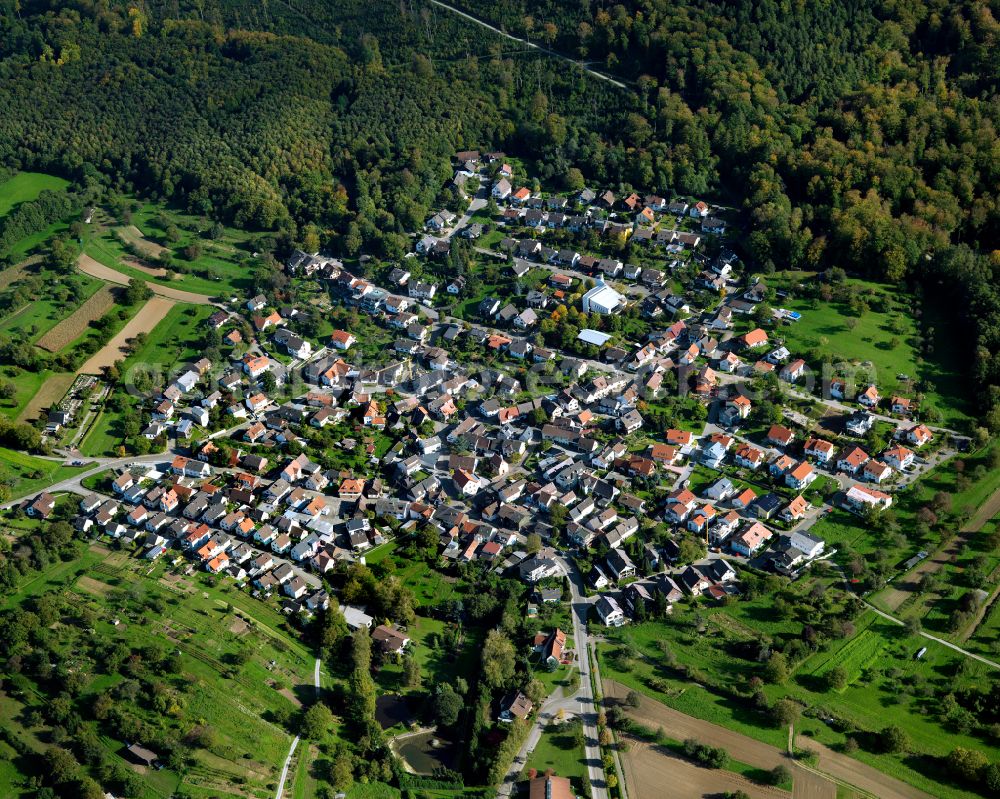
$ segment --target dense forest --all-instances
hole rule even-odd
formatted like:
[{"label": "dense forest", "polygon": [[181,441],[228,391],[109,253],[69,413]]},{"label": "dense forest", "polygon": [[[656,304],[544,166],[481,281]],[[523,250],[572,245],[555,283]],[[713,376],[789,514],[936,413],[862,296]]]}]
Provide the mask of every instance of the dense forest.
[{"label": "dense forest", "polygon": [[408,247],[407,236],[439,201],[453,151],[463,147],[500,147],[528,161],[543,180],[558,187],[577,180],[667,194],[708,195],[742,209],[749,231],[743,246],[752,268],[835,267],[914,288],[919,283],[961,310],[970,343],[966,351],[984,419],[1000,432],[1000,302],[994,272],[1000,268],[1000,164],[996,4],[975,0],[833,0],[818,4],[782,0],[628,0],[622,3],[546,0],[457,0],[457,4],[511,32],[595,65],[629,84],[625,91],[488,31],[424,0],[266,3],[229,0],[81,0],[8,2],[0,20],[0,96],[7,112],[0,121],[0,162],[52,170],[90,186],[144,191],[246,227],[275,231],[280,243],[317,242],[338,252],[398,258]]}]

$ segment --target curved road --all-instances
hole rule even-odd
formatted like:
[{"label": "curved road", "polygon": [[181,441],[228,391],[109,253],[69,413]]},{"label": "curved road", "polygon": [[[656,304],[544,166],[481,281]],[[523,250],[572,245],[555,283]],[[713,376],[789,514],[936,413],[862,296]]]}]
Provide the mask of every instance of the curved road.
[{"label": "curved road", "polygon": [[[126,286],[131,278],[127,275],[104,265],[87,254],[81,254],[76,265],[83,272],[98,279]],[[212,298],[206,295],[169,287],[150,281],[145,281],[150,290],[155,294],[168,299],[186,303],[209,305],[215,304]]]}]

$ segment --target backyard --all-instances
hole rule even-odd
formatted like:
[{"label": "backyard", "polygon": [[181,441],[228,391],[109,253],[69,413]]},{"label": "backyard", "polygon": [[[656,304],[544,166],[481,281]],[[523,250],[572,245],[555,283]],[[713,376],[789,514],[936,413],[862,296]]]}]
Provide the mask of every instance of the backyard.
[{"label": "backyard", "polygon": [[[865,300],[866,309],[854,310],[845,302],[792,295],[775,299],[774,306],[801,313],[799,320],[780,323],[771,335],[782,339],[793,355],[810,359],[809,354],[818,354],[833,362],[846,360],[854,364],[872,363],[876,381],[883,396],[899,393],[913,397],[913,383],[897,379],[898,374],[925,383],[924,406],[936,408],[946,425],[956,426],[968,421],[970,412],[965,381],[960,369],[955,328],[929,304],[924,304],[890,286],[853,279],[845,282]],[[792,290],[796,285],[815,283],[816,274],[802,272],[780,272],[765,278],[766,285],[779,291]],[[932,330],[931,349],[921,352],[925,335]],[[818,369],[820,364],[810,362],[811,367]]]}]

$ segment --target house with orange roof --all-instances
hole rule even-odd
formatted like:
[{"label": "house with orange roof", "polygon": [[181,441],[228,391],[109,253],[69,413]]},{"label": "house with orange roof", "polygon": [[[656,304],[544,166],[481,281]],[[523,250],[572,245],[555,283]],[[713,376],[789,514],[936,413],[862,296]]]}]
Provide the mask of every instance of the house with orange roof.
[{"label": "house with orange roof", "polygon": [[792,361],[782,368],[779,375],[782,379],[788,382],[794,382],[799,379],[805,374],[806,368],[806,364],[804,360],[800,358]]},{"label": "house with orange roof", "polygon": [[731,418],[747,419],[752,409],[752,403],[749,398],[741,394],[738,394],[726,402],[726,410]]},{"label": "house with orange roof", "polygon": [[804,448],[805,456],[814,458],[821,463],[827,463],[833,456],[835,449],[834,445],[830,442],[816,437],[810,437],[806,442]]},{"label": "house with orange roof", "polygon": [[806,461],[802,461],[791,470],[785,474],[785,483],[794,490],[803,490],[809,486],[818,476],[813,466]]},{"label": "house with orange roof", "polygon": [[531,196],[531,191],[526,187],[522,187],[510,195],[510,200],[513,202],[518,204],[526,202]]},{"label": "house with orange roof", "polygon": [[896,445],[886,450],[882,455],[883,460],[892,467],[898,470],[903,470],[909,467],[913,462],[915,458],[915,453],[911,450],[901,445]]},{"label": "house with orange roof", "polygon": [[903,439],[918,447],[928,443],[933,440],[933,433],[925,424],[920,424],[914,426],[903,432]]},{"label": "house with orange roof", "polygon": [[796,464],[796,460],[790,456],[785,454],[781,454],[770,463],[769,472],[775,477],[781,477],[788,473]]},{"label": "house with orange roof", "polygon": [[229,565],[229,555],[223,551],[206,563],[206,570],[212,573],[219,573]]},{"label": "house with orange roof", "polygon": [[733,537],[729,543],[730,549],[734,552],[748,558],[752,557],[769,541],[773,534],[769,529],[759,522],[754,523]]},{"label": "house with orange roof", "polygon": [[899,396],[893,396],[890,403],[892,413],[903,415],[908,415],[911,413],[913,404],[911,399]]},{"label": "house with orange roof", "polygon": [[852,475],[858,472],[870,458],[868,454],[859,447],[855,446],[842,452],[836,463],[837,469]]},{"label": "house with orange roof", "polygon": [[353,501],[360,499],[363,493],[364,487],[364,480],[353,478],[345,478],[340,484],[338,491],[338,495],[342,500]]},{"label": "house with orange roof", "polygon": [[270,369],[270,360],[265,356],[253,356],[248,353],[243,359],[243,370],[251,379],[255,379],[265,373]]},{"label": "house with orange roof", "polygon": [[711,504],[706,504],[693,512],[687,520],[686,525],[689,531],[700,534],[706,532],[707,527],[715,518],[717,514],[716,510]]},{"label": "house with orange roof", "polygon": [[870,409],[875,408],[878,404],[880,400],[880,396],[877,387],[874,385],[869,385],[863,392],[858,395],[857,399],[858,403]]},{"label": "house with orange roof", "polygon": [[794,439],[794,433],[788,428],[781,425],[772,425],[769,430],[766,439],[768,442],[778,446],[788,446]]},{"label": "house with orange roof", "polygon": [[737,495],[732,501],[733,507],[744,511],[756,500],[757,496],[755,492],[749,488],[747,488]]},{"label": "house with orange roof", "polygon": [[266,435],[266,428],[262,422],[255,422],[249,426],[243,435],[244,440],[250,443],[255,443],[261,439]]},{"label": "house with orange roof", "polygon": [[259,393],[249,397],[245,401],[248,410],[254,413],[258,412],[264,408],[271,402],[267,394]]},{"label": "house with orange roof", "polygon": [[179,499],[177,494],[172,488],[163,493],[160,497],[158,505],[161,510],[167,513],[171,512],[177,508],[179,503]]},{"label": "house with orange roof", "polygon": [[697,501],[697,497],[688,489],[679,489],[672,492],[668,495],[664,512],[665,519],[679,524],[684,522],[690,514],[694,507]]},{"label": "house with orange roof", "polygon": [[756,469],[764,462],[765,456],[762,450],[747,443],[741,443],[734,452],[734,460],[737,465],[745,468]]},{"label": "house with orange roof", "polygon": [[266,316],[262,316],[256,315],[251,318],[255,329],[259,332],[281,325],[283,320],[279,313],[273,312]]},{"label": "house with orange roof", "polygon": [[307,505],[302,510],[303,513],[314,518],[328,512],[326,501],[320,494],[311,499]]},{"label": "house with orange roof", "polygon": [[654,443],[650,449],[650,457],[656,462],[669,465],[674,463],[678,457],[678,451],[676,447],[669,444],[661,443]]},{"label": "house with orange roof", "polygon": [[751,349],[758,349],[767,346],[768,342],[768,337],[766,332],[760,328],[756,328],[739,337],[737,340],[744,348]]},{"label": "house with orange roof", "polygon": [[880,484],[891,477],[893,469],[886,463],[872,459],[865,463],[865,465],[862,471],[862,479],[870,483]]},{"label": "house with orange roof", "polygon": [[789,522],[797,521],[803,518],[809,507],[808,501],[800,494],[792,500],[789,503],[782,511],[780,515],[784,519]]},{"label": "house with orange roof", "polygon": [[665,432],[664,437],[667,443],[679,448],[692,445],[693,440],[693,434],[689,431],[674,429],[669,429]]},{"label": "house with orange roof", "polygon": [[350,332],[342,330],[335,330],[331,335],[330,340],[331,346],[338,350],[343,351],[347,350],[356,343],[356,337]]},{"label": "house with orange roof", "polygon": [[886,509],[892,505],[892,497],[884,492],[857,483],[849,489],[845,496],[845,502],[848,507],[856,512],[871,509]]}]

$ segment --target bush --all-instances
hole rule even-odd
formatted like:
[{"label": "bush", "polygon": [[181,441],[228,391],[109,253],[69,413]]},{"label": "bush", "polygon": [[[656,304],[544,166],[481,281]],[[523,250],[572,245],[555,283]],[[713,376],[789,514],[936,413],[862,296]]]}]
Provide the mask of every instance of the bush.
[{"label": "bush", "polygon": [[769,772],[767,782],[771,785],[778,786],[790,782],[792,778],[790,770],[781,763]]},{"label": "bush", "polygon": [[695,739],[686,739],[683,743],[683,751],[686,756],[706,768],[721,769],[727,767],[729,760],[728,752],[724,749],[703,744]]}]

